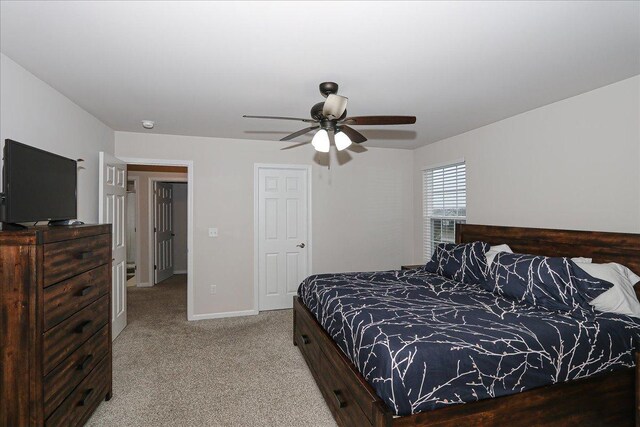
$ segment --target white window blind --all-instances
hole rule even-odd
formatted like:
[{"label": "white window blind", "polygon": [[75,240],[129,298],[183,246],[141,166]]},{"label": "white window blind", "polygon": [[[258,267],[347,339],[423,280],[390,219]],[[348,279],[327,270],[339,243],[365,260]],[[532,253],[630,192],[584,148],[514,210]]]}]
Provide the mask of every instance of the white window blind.
[{"label": "white window blind", "polygon": [[465,163],[461,162],[441,167],[423,170],[423,190],[424,252],[425,260],[429,260],[437,244],[445,242],[450,243],[455,242],[455,224],[466,222],[466,170]]}]

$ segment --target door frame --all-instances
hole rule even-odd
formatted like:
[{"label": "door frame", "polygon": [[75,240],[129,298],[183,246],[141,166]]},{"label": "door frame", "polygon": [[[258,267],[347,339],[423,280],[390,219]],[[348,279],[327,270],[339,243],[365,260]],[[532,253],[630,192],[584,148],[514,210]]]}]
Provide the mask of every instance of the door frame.
[{"label": "door frame", "polygon": [[312,262],[312,184],[311,180],[312,176],[312,166],[307,164],[277,164],[255,163],[254,166],[254,301],[253,310],[256,314],[259,313],[259,219],[259,172],[261,169],[300,170],[306,172],[307,184],[307,250],[307,271],[309,275],[313,273]]},{"label": "door frame", "polygon": [[154,219],[154,185],[156,182],[177,183],[187,183],[187,189],[189,192],[189,178],[158,178],[150,177],[148,185],[148,193],[149,197],[148,204],[149,207],[148,212],[148,216],[149,252],[149,282],[150,286],[155,286],[155,270],[150,267],[155,265],[155,249],[156,247],[155,242]]},{"label": "door frame", "polygon": [[194,314],[194,262],[193,264],[194,251],[193,247],[194,243],[194,184],[194,162],[190,160],[149,159],[145,158],[118,157],[128,164],[170,166],[180,166],[187,167],[187,222],[187,296],[187,319],[190,321],[197,320]]},{"label": "door frame", "polygon": [[127,173],[127,181],[134,181],[135,193],[135,226],[136,230],[135,243],[135,266],[136,264],[135,279],[136,287],[139,287],[140,283],[141,283],[140,278],[139,270],[140,260],[140,233],[137,229],[140,223],[140,186],[139,177],[136,176],[129,178]]}]

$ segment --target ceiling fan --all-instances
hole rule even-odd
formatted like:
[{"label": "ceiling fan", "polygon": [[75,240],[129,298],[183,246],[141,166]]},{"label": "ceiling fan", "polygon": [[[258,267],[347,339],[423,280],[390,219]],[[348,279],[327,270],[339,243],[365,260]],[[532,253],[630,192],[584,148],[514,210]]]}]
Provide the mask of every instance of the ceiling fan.
[{"label": "ceiling fan", "polygon": [[338,95],[338,84],[333,82],[324,82],[319,85],[320,92],[327,100],[316,104],[310,110],[311,119],[289,117],[245,115],[242,117],[249,118],[287,120],[301,121],[311,125],[284,137],[280,141],[288,141],[316,130],[313,140],[283,148],[288,149],[311,143],[318,152],[329,152],[331,145],[335,146],[338,151],[346,150],[352,143],[361,144],[368,139],[350,126],[367,125],[390,125],[413,124],[417,121],[415,116],[361,116],[347,117],[347,107],[348,98]]}]

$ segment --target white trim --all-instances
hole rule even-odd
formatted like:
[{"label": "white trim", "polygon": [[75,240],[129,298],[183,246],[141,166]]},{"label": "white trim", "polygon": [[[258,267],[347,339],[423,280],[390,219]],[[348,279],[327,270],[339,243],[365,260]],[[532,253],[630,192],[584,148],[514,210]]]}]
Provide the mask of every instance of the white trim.
[{"label": "white trim", "polygon": [[187,270],[187,320],[195,320],[194,313],[194,285],[195,281],[194,272],[194,212],[193,208],[194,204],[194,188],[195,184],[194,177],[194,162],[191,160],[175,160],[135,158],[121,157],[119,158],[128,164],[156,165],[173,166],[187,166],[188,195],[187,218],[188,222],[187,226],[187,249],[188,253]]},{"label": "white trim", "polygon": [[137,287],[143,287],[140,283],[140,258],[141,260],[140,251],[140,231],[137,229],[140,228],[140,182],[138,176],[129,177],[127,173],[127,181],[134,181],[135,193],[135,226],[136,230],[135,243],[136,246],[135,251],[135,281]]},{"label": "white trim", "polygon": [[175,270],[174,269],[173,274],[187,274],[187,270]]},{"label": "white trim", "polygon": [[210,313],[193,315],[189,320],[197,320],[216,319],[233,317],[252,316],[260,313],[256,310],[246,310],[242,311],[236,311],[217,313]]},{"label": "white trim", "polygon": [[259,224],[259,201],[258,197],[259,179],[259,169],[278,169],[301,170],[305,171],[307,175],[307,253],[307,271],[309,275],[313,274],[312,259],[312,197],[312,169],[311,165],[297,164],[274,164],[254,163],[254,300],[253,311],[259,314],[259,238],[258,234]]},{"label": "white trim", "polygon": [[[102,189],[104,177],[104,152],[100,151],[99,154],[99,164],[98,162],[99,170],[99,191],[98,200],[98,223],[100,223],[103,216],[104,202],[103,200],[104,196],[102,193]],[[76,184],[76,198],[77,196],[77,182]]]},{"label": "white trim", "polygon": [[155,286],[155,239],[154,224],[155,222],[153,216],[155,207],[154,203],[155,191],[153,179],[148,179],[148,186],[147,214],[148,236],[148,260],[149,272],[148,281],[151,286]]},{"label": "white trim", "polygon": [[463,163],[467,164],[466,163],[464,158],[457,158],[459,159],[455,159],[448,161],[441,162],[422,167],[421,171],[423,172],[432,169],[441,168],[446,166],[450,166],[456,164]]},{"label": "white trim", "polygon": [[137,285],[137,287],[152,287],[152,285],[148,282],[139,282]]}]

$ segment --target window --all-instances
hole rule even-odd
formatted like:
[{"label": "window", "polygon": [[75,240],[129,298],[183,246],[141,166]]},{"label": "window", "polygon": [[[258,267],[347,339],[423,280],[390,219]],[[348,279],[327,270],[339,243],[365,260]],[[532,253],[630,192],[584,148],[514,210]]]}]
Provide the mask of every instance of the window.
[{"label": "window", "polygon": [[442,243],[455,243],[455,224],[466,222],[466,169],[464,161],[449,165],[423,170],[423,192],[424,252],[425,260],[429,260],[437,244]]}]

